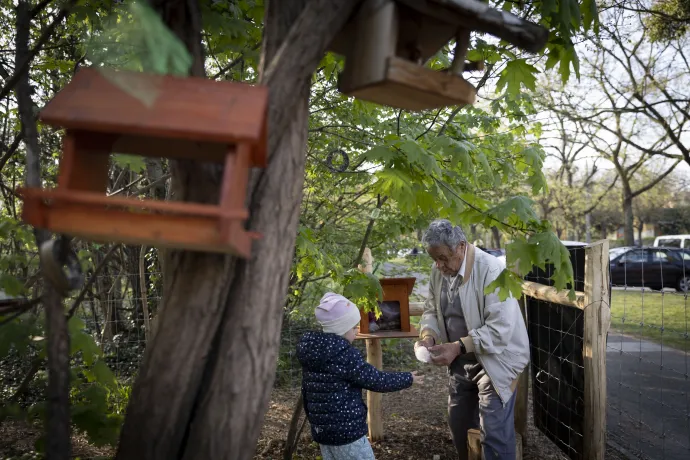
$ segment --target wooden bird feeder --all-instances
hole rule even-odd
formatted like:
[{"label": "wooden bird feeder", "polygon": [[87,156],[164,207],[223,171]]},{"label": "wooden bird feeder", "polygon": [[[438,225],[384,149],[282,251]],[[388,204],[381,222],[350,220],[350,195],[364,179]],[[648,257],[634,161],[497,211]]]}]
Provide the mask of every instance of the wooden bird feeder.
[{"label": "wooden bird feeder", "polygon": [[[383,314],[379,319],[372,322],[369,313],[361,312],[360,330],[357,338],[369,339],[374,338],[403,338],[418,337],[419,333],[410,323],[409,304],[409,297],[412,293],[416,280],[413,276],[406,278],[384,278],[380,280],[383,291],[383,300],[378,304]],[[376,331],[372,330],[372,324],[376,324]]]},{"label": "wooden bird feeder", "polygon": [[[244,224],[249,212],[244,208],[249,167],[266,167],[266,125],[268,98],[267,88],[238,83],[128,72],[116,72],[131,84],[157,91],[156,99],[150,107],[120,88],[95,69],[81,69],[73,79],[39,114],[44,123],[66,129],[57,188],[50,190],[27,188],[19,190],[24,197],[23,220],[33,226],[95,241],[109,241],[212,252],[230,253],[246,258],[250,256],[252,239],[258,236],[245,231]],[[218,204],[161,201],[106,196],[110,155],[114,152],[225,165]]]},{"label": "wooden bird feeder", "polygon": [[[504,11],[496,10],[477,0],[365,0],[330,45],[330,50],[345,57],[345,68],[339,78],[339,90],[347,95],[387,106],[414,111],[475,103],[476,89],[462,77],[462,71],[483,69],[483,63],[465,63],[472,29],[490,33],[528,51],[537,51],[545,45],[549,33],[546,29]],[[423,65],[453,39],[457,40],[451,69],[438,71]]]}]

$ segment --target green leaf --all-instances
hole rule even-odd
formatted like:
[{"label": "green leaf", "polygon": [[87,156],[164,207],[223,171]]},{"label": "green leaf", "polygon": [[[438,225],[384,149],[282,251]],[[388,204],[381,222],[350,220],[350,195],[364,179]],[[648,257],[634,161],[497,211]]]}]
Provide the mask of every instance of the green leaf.
[{"label": "green leaf", "polygon": [[397,156],[397,152],[393,149],[388,146],[384,145],[380,145],[373,148],[363,154],[363,159],[374,162],[386,162],[393,159]]},{"label": "green leaf", "polygon": [[428,154],[414,141],[408,140],[401,143],[399,147],[401,151],[405,153],[406,157],[410,163],[415,163],[422,164],[422,158]]},{"label": "green leaf", "polygon": [[593,30],[595,34],[599,34],[599,17],[597,5],[595,0],[583,0],[581,8],[583,16],[583,23],[586,31]]},{"label": "green leaf", "polygon": [[91,366],[94,362],[96,357],[101,356],[102,352],[91,335],[84,332],[85,325],[83,321],[74,315],[68,322],[68,327],[70,334],[70,354],[72,355],[80,351],[82,352],[82,357],[86,366]]},{"label": "green leaf", "polygon": [[116,153],[112,157],[115,164],[122,168],[128,168],[132,171],[140,174],[146,169],[146,165],[145,161],[143,157],[126,154],[121,154]]},{"label": "green leaf", "polygon": [[525,196],[517,196],[507,199],[487,212],[501,221],[505,221],[510,217],[516,217],[521,221],[526,223],[531,222],[538,221],[538,217],[533,210],[533,201]]},{"label": "green leaf", "polygon": [[23,282],[22,284],[16,277],[6,273],[0,273],[0,299],[4,297],[12,298],[20,296],[24,290]]},{"label": "green leaf", "polygon": [[543,17],[551,17],[554,13],[558,11],[558,6],[556,0],[543,0],[539,3],[541,3],[541,13]]},{"label": "green leaf", "polygon": [[377,301],[383,299],[383,291],[378,278],[374,275],[369,273],[365,273],[355,269],[350,269],[346,274],[344,278],[344,284],[343,295],[356,304],[358,308],[366,312],[371,311],[378,311],[378,306]]},{"label": "green leaf", "polygon": [[494,177],[492,169],[485,154],[482,152],[475,152],[475,158],[479,164],[482,168],[487,177],[492,181]]},{"label": "green leaf", "polygon": [[571,283],[573,279],[573,270],[569,253],[567,249],[553,232],[549,231],[545,231],[532,235],[529,239],[529,243],[537,243],[537,260],[541,262],[540,266],[544,267],[544,263],[550,263],[554,265],[555,270],[551,278],[554,282],[556,289],[563,289],[567,288],[568,283]]},{"label": "green leaf", "polygon": [[497,90],[501,91],[505,88],[508,94],[514,97],[518,96],[521,91],[521,86],[533,91],[536,90],[536,78],[535,74],[539,72],[537,68],[528,63],[525,59],[516,59],[508,62],[502,72],[497,84]]},{"label": "green leaf", "polygon": [[525,275],[531,271],[537,258],[537,245],[528,243],[524,238],[517,238],[506,246],[506,263],[508,267],[516,267],[519,273]]},{"label": "green leaf", "polygon": [[570,65],[572,64],[573,69],[578,79],[580,78],[579,65],[579,59],[576,53],[574,46],[571,44],[562,49],[560,56],[561,58],[559,70],[564,85],[567,82],[570,76]]},{"label": "green leaf", "polygon": [[117,385],[117,381],[115,376],[105,362],[101,360],[98,360],[91,369],[97,382],[109,388],[115,388]]},{"label": "green leaf", "polygon": [[518,299],[522,294],[522,280],[515,274],[507,270],[503,270],[497,278],[484,289],[484,294],[490,294],[496,291],[500,301],[505,301],[510,296]]}]

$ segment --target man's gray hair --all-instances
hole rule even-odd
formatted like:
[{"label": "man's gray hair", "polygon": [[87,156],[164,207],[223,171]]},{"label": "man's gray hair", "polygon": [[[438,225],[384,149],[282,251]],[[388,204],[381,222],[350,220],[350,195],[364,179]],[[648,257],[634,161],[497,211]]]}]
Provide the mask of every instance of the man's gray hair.
[{"label": "man's gray hair", "polygon": [[459,226],[455,226],[449,221],[445,219],[438,219],[433,221],[423,235],[422,242],[425,248],[436,247],[444,245],[453,250],[457,248],[462,242],[467,242],[466,237],[463,231]]}]

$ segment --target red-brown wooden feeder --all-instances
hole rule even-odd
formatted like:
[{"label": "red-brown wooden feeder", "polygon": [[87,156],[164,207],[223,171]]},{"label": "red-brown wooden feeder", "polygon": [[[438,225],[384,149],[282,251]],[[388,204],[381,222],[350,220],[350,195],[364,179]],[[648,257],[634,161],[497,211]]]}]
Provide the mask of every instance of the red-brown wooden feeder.
[{"label": "red-brown wooden feeder", "polygon": [[[66,128],[57,188],[50,190],[31,188],[19,189],[24,198],[23,220],[33,226],[95,241],[109,241],[211,252],[230,253],[246,258],[250,256],[252,235],[243,228],[249,212],[244,208],[249,167],[266,167],[266,150],[268,91],[266,87],[237,83],[129,72],[117,72],[113,75],[141,88],[151,88],[157,91],[155,101],[148,106],[113,83],[96,69],[81,69],[73,79],[40,113],[41,120],[50,125]],[[219,204],[160,201],[106,196],[110,155],[114,152],[144,156],[225,164]]]},{"label": "red-brown wooden feeder", "polygon": [[412,293],[416,278],[412,277],[405,278],[383,278],[379,280],[383,291],[383,300],[378,304],[383,314],[375,323],[377,328],[374,332],[369,314],[361,310],[361,319],[359,333],[356,337],[360,339],[385,338],[403,338],[418,337],[419,333],[410,323],[409,304],[409,297]]}]

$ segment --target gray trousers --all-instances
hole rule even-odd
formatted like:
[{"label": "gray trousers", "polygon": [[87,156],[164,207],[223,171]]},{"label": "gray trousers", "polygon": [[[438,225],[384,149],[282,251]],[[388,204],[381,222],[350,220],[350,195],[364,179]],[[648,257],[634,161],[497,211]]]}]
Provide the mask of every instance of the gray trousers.
[{"label": "gray trousers", "polygon": [[319,445],[323,460],[376,460],[371,446],[366,436],[363,437],[349,444],[339,446],[323,445]]},{"label": "gray trousers", "polygon": [[466,460],[468,456],[467,441],[467,430],[473,428],[480,428],[483,455],[486,460],[516,460],[516,439],[514,424],[514,413],[515,395],[504,407],[499,396],[494,389],[488,376],[481,365],[475,362],[454,364],[449,372],[448,422],[454,444],[461,460]]}]

